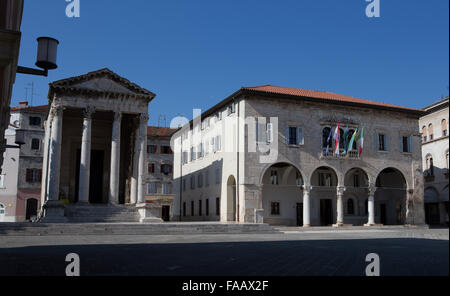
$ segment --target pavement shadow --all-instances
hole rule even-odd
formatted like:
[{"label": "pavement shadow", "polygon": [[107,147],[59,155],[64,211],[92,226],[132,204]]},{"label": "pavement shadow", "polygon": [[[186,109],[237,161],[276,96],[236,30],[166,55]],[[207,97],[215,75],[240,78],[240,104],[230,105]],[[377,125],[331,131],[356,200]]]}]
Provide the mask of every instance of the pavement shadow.
[{"label": "pavement shadow", "polygon": [[56,245],[13,248],[0,248],[0,276],[64,276],[67,263],[65,259],[68,253],[77,253],[80,258],[81,276],[364,276],[367,264],[364,260],[369,253],[377,253],[380,257],[382,276],[449,276],[449,241],[403,238],[391,239],[317,240],[246,242],[122,244],[71,245],[57,246]]}]

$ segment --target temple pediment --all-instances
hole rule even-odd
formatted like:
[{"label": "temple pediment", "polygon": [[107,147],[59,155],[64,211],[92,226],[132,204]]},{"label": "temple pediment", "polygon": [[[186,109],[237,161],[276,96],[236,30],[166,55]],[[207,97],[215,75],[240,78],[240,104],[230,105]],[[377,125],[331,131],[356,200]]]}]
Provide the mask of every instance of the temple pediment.
[{"label": "temple pediment", "polygon": [[155,97],[155,94],[118,75],[109,69],[105,68],[100,70],[77,76],[57,81],[50,84],[50,91],[49,96],[52,97],[52,92],[60,92],[62,91],[66,93],[74,92],[89,93],[95,93],[97,94],[102,93],[110,95],[113,94],[119,95],[140,96],[152,99]]}]

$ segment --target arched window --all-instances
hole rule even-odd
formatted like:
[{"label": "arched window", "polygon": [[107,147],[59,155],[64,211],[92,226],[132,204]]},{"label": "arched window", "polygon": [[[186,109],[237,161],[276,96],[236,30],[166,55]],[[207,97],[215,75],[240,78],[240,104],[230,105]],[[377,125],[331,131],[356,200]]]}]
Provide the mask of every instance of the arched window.
[{"label": "arched window", "polygon": [[447,123],[446,119],[443,119],[441,123],[442,129],[442,136],[444,137],[448,135],[447,124]]},{"label": "arched window", "polygon": [[354,215],[355,213],[354,203],[353,199],[349,199],[347,202],[347,214],[350,215]]},{"label": "arched window", "polygon": [[431,154],[428,154],[426,157],[426,166],[427,172],[426,172],[428,176],[433,176],[434,174],[434,169],[433,158]]},{"label": "arched window", "polygon": [[434,138],[434,133],[433,124],[430,124],[428,127],[429,140],[433,140]]},{"label": "arched window", "polygon": [[428,137],[427,136],[427,127],[425,126],[423,126],[422,131],[423,142],[427,142]]},{"label": "arched window", "polygon": [[278,176],[278,172],[276,170],[272,170],[271,173],[271,178],[270,178],[272,186],[273,185],[279,185]]}]

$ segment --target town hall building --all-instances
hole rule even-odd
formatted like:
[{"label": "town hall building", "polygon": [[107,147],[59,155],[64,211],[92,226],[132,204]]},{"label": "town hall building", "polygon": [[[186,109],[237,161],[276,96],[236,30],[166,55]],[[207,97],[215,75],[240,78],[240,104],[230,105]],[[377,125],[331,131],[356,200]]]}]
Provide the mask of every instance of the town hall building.
[{"label": "town hall building", "polygon": [[174,154],[174,216],[182,221],[214,221],[298,226],[391,225],[424,225],[424,186],[421,151],[421,136],[418,130],[419,118],[425,113],[421,110],[372,101],[326,92],[264,85],[256,87],[244,87],[195,118],[179,130],[172,139]]}]

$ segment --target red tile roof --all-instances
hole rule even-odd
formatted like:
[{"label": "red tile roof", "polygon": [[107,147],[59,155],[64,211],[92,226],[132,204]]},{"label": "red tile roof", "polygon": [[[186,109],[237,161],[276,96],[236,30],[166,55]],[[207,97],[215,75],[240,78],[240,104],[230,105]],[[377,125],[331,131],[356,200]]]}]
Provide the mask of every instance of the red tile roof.
[{"label": "red tile roof", "polygon": [[36,106],[20,107],[15,107],[11,108],[12,113],[13,112],[18,111],[23,111],[40,112],[47,112],[49,107],[48,105],[43,105],[41,106]]},{"label": "red tile roof", "polygon": [[147,136],[162,137],[169,137],[173,135],[177,130],[178,129],[173,129],[165,127],[160,127],[148,126],[147,129]]},{"label": "red tile roof", "polygon": [[277,94],[318,99],[341,102],[353,103],[383,107],[399,109],[414,111],[420,111],[422,110],[411,108],[405,107],[384,103],[361,99],[329,92],[321,91],[308,90],[295,88],[282,87],[270,85],[262,85],[264,86],[248,87],[242,87],[242,90],[254,91],[273,94]]}]

